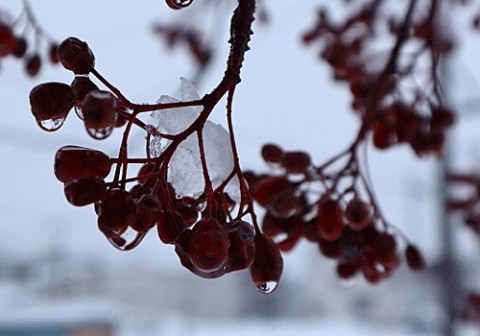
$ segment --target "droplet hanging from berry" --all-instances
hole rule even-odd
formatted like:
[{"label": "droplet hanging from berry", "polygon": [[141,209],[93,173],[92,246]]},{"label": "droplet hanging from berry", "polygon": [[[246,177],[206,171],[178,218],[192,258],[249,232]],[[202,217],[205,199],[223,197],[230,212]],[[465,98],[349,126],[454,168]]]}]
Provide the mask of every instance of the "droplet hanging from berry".
[{"label": "droplet hanging from berry", "polygon": [[276,289],[280,280],[283,270],[283,259],[278,248],[272,240],[259,233],[257,233],[255,237],[255,258],[253,263],[250,267],[250,273],[252,281],[260,292],[264,294],[270,294]]},{"label": "droplet hanging from berry", "polygon": [[117,100],[115,96],[108,91],[94,90],[86,95],[82,103],[82,112],[84,124],[89,135],[98,140],[104,139],[112,133],[116,119],[116,108]]},{"label": "droplet hanging from berry", "polygon": [[62,83],[52,82],[38,85],[32,89],[29,96],[32,113],[41,128],[47,131],[54,131],[59,129],[63,124],[63,123],[74,103],[74,95],[73,91],[69,85]]},{"label": "droplet hanging from berry", "polygon": [[166,4],[171,8],[177,10],[187,7],[194,1],[192,0],[166,0]]}]

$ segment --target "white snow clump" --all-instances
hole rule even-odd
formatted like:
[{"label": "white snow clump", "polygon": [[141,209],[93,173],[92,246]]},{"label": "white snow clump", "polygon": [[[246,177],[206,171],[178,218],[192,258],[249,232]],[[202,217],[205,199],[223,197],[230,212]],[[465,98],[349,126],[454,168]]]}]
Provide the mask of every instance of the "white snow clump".
[{"label": "white snow clump", "polygon": [[[176,150],[169,163],[168,180],[175,189],[178,197],[187,196],[199,196],[204,190],[204,183],[197,132],[194,132],[183,141]],[[203,129],[203,140],[209,176],[214,188],[218,187],[230,174],[233,168],[233,158],[230,143],[229,134],[225,128],[208,120]],[[151,116],[159,120],[157,130],[161,133],[173,135],[179,134],[186,129],[198,118],[203,107],[199,106],[166,109],[154,111]],[[181,78],[181,95],[180,100],[163,94],[157,102],[161,103],[169,103],[181,101],[200,100],[194,84],[184,78]],[[170,145],[171,141],[160,137],[155,137],[150,144],[152,156],[157,157]],[[237,180],[233,179],[225,189],[233,199],[238,199],[239,190]]]}]

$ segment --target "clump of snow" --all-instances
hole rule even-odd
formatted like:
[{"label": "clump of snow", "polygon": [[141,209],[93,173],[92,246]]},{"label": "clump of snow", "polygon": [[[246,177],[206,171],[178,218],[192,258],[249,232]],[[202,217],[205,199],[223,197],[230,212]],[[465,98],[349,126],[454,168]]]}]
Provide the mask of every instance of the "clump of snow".
[{"label": "clump of snow", "polygon": [[[178,196],[198,196],[203,192],[205,184],[202,169],[198,139],[198,134],[194,132],[183,141],[176,150],[169,163],[168,180],[174,187]],[[224,127],[211,121],[206,121],[203,130],[203,142],[209,176],[214,188],[218,187],[230,174],[233,168],[233,158],[230,143],[229,134]],[[189,106],[191,107],[174,108],[154,111],[151,116],[158,119],[158,131],[164,134],[176,135],[187,129],[198,117],[202,110],[203,106]],[[184,78],[181,78],[181,96],[179,100],[166,95],[161,96],[158,102],[163,103],[198,100],[200,99],[194,84]],[[171,140],[155,137],[151,143],[151,155],[157,157],[171,144]],[[238,187],[232,182],[227,190],[232,198],[237,199]]]}]

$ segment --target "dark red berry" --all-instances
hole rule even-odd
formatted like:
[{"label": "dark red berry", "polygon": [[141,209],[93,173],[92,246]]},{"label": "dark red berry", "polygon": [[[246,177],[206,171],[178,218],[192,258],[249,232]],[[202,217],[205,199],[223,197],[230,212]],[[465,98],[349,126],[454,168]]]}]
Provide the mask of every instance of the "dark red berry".
[{"label": "dark red berry", "polygon": [[49,54],[49,58],[51,63],[55,64],[59,62],[59,57],[57,52],[58,46],[58,44],[52,42],[49,47],[49,51],[48,49]]},{"label": "dark red berry", "polygon": [[53,82],[51,83],[46,83],[38,85],[32,89],[29,96],[32,113],[37,121],[39,123],[50,120],[62,120],[62,124],[68,114],[74,103],[74,96],[73,91],[69,85]]},{"label": "dark red berry", "polygon": [[455,121],[455,116],[453,112],[449,109],[445,107],[441,106],[438,107],[433,109],[432,110],[432,116],[431,123],[432,127],[436,127],[443,128],[449,127],[453,125]]},{"label": "dark red berry", "polygon": [[66,183],[73,180],[86,178],[89,177],[96,177],[105,178],[109,173],[112,165],[109,157],[105,154],[103,152],[78,146],[69,145],[60,148],[55,155],[54,169],[55,175],[59,181]]},{"label": "dark red berry", "polygon": [[21,37],[18,37],[16,40],[16,46],[14,51],[13,54],[16,58],[20,58],[24,56],[26,53],[28,46],[28,44],[25,38]]},{"label": "dark red berry", "polygon": [[82,114],[85,127],[91,136],[97,139],[102,139],[108,137],[111,133],[115,124],[116,116],[116,106],[117,98],[107,91],[93,90],[86,95],[82,102]]},{"label": "dark red berry", "polygon": [[365,262],[361,264],[361,269],[364,276],[367,281],[371,284],[375,284],[379,283],[382,279],[384,275],[381,270],[377,268],[374,262],[365,259]]},{"label": "dark red berry", "polygon": [[275,199],[280,193],[286,190],[291,189],[291,185],[287,178],[283,176],[268,176],[264,178],[253,184],[251,191],[254,198],[258,203],[264,207],[268,207]]},{"label": "dark red berry", "polygon": [[131,224],[132,228],[139,232],[146,232],[152,228],[155,224],[158,218],[158,215],[161,210],[160,207],[160,203],[157,197],[152,195],[145,194],[139,198],[136,202],[136,212],[135,219],[132,225]]},{"label": "dark red berry", "polygon": [[397,253],[397,243],[394,236],[391,234],[385,232],[377,235],[372,242],[370,247],[372,256],[382,265],[388,267],[394,267],[398,265],[399,259]]},{"label": "dark red berry", "polygon": [[345,279],[349,279],[353,277],[357,274],[359,270],[357,265],[356,264],[344,263],[339,263],[336,268],[337,274],[340,278]]},{"label": "dark red berry", "polygon": [[66,69],[70,70],[76,74],[88,74],[94,66],[95,60],[94,56],[92,52],[88,46],[86,42],[82,41],[77,38],[73,37],[69,37],[60,44],[57,49],[57,54],[59,59],[61,63]]},{"label": "dark red berry", "polygon": [[347,205],[345,212],[345,217],[350,227],[355,230],[361,230],[370,224],[371,220],[371,210],[369,204],[357,198],[353,198]]},{"label": "dark red berry", "polygon": [[106,189],[105,183],[103,179],[95,176],[71,181],[65,184],[64,188],[64,192],[68,202],[76,206],[84,206],[98,201],[101,195]]},{"label": "dark red berry", "polygon": [[0,57],[4,57],[10,54],[14,53],[17,45],[17,41],[10,27],[4,24],[0,24]]},{"label": "dark red berry", "polygon": [[311,164],[311,160],[310,156],[306,153],[301,151],[292,151],[290,152],[286,152],[283,156],[282,160],[281,165],[286,169],[287,173],[294,174],[299,174],[306,173]]},{"label": "dark red berry", "polygon": [[424,269],[425,267],[425,262],[420,252],[417,248],[417,247],[411,244],[410,243],[407,247],[405,252],[407,264],[412,271],[419,271]]},{"label": "dark red berry", "polygon": [[153,171],[155,167],[155,164],[151,163],[146,163],[141,166],[137,174],[138,182],[142,184],[144,184],[148,180],[150,176],[149,176]]},{"label": "dark red berry", "polygon": [[337,259],[341,257],[343,250],[342,252],[342,247],[339,240],[332,240],[334,241],[327,240],[320,238],[318,241],[320,251],[325,257],[333,259]]},{"label": "dark red berry", "polygon": [[122,235],[127,229],[130,226],[134,223],[136,210],[134,201],[130,194],[127,191],[118,189],[113,189],[104,193],[98,202],[98,225],[100,230],[109,238]]},{"label": "dark red berry", "polygon": [[94,83],[91,80],[88,76],[75,76],[74,80],[72,81],[71,86],[74,92],[75,96],[75,101],[80,104],[88,93],[94,90],[98,90],[98,86]]},{"label": "dark red berry", "polygon": [[178,218],[174,216],[169,212],[163,210],[158,212],[156,223],[157,231],[159,237],[162,242],[166,244],[170,244],[174,243],[181,233],[183,229],[183,227],[180,222]]},{"label": "dark red berry", "polygon": [[33,77],[37,75],[39,73],[41,66],[41,59],[39,55],[35,54],[30,56],[25,59],[25,71],[26,71],[28,75]]},{"label": "dark red berry", "polygon": [[283,151],[278,145],[274,144],[266,144],[262,147],[261,152],[261,154],[264,160],[269,163],[273,163],[278,164],[282,161],[284,153]]},{"label": "dark red berry", "polygon": [[317,226],[319,234],[322,239],[329,240],[331,241],[337,239],[341,236],[344,227],[342,210],[338,201],[328,197],[323,197],[319,200],[318,205]]},{"label": "dark red berry", "polygon": [[192,238],[192,230],[188,229],[182,232],[178,237],[175,242],[175,251],[179,257],[182,265],[196,275],[207,279],[211,279],[220,277],[226,273],[226,267],[220,267],[216,269],[210,270],[203,270],[193,265],[189,255],[187,252],[190,247]]},{"label": "dark red berry", "polygon": [[391,146],[394,142],[392,138],[391,130],[388,126],[383,120],[378,120],[380,121],[377,121],[373,128],[373,142],[374,146],[378,149],[385,149]]},{"label": "dark red berry", "polygon": [[293,189],[289,188],[281,192],[277,193],[268,206],[268,210],[272,212],[276,216],[280,218],[287,218],[299,213],[303,207],[303,203],[300,198],[296,196]]},{"label": "dark red berry", "polygon": [[236,220],[229,224],[233,226],[233,230],[229,232],[228,237],[230,241],[230,246],[228,252],[228,272],[231,272],[245,269],[251,266],[255,257],[255,235],[252,225],[242,220]]},{"label": "dark red berry", "polygon": [[228,250],[230,245],[226,231],[216,220],[210,219],[212,220],[200,220],[195,226],[192,231],[191,240],[187,252],[193,265],[201,270],[208,271],[215,270],[225,266],[228,254]]},{"label": "dark red berry", "polygon": [[253,282],[261,293],[268,294],[274,291],[277,287],[283,271],[283,259],[279,250],[273,241],[269,238],[257,233],[255,237],[255,258],[253,263],[250,267],[250,274]]}]

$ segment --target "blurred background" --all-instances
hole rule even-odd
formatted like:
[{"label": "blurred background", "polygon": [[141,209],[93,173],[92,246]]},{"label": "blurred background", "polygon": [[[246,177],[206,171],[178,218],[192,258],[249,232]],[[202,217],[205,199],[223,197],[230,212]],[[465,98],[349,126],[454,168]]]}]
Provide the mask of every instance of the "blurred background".
[{"label": "blurred background", "polygon": [[[32,79],[24,75],[22,62],[7,58],[1,60],[0,77],[0,243],[0,335],[238,335],[434,335],[438,335],[444,315],[438,262],[443,254],[441,210],[437,207],[440,186],[438,162],[428,158],[418,160],[409,148],[400,146],[385,152],[368,151],[368,159],[375,192],[387,218],[421,248],[428,262],[428,268],[422,273],[411,273],[403,265],[390,280],[372,287],[362,279],[346,283],[336,278],[334,263],[321,256],[316,246],[303,241],[295,251],[285,256],[285,272],[278,289],[271,295],[261,295],[252,284],[248,272],[233,273],[216,280],[200,279],[182,267],[172,247],[163,245],[153,232],[134,250],[126,253],[115,250],[98,230],[93,207],[74,208],[65,201],[62,184],[53,175],[53,157],[59,147],[70,144],[96,148],[116,156],[120,132],[100,143],[89,138],[78,120],[70,116],[60,131],[48,135],[38,128],[29,110],[28,95],[33,85],[49,81],[72,82],[73,76],[59,66],[44,65],[38,76]],[[328,69],[320,63],[314,49],[304,48],[299,37],[314,22],[318,1],[309,1],[299,6],[298,1],[285,0],[280,2],[264,1],[269,17],[268,24],[255,23],[252,50],[247,53],[241,83],[236,90],[234,121],[243,168],[259,171],[267,169],[258,154],[263,143],[276,142],[288,150],[308,150],[319,164],[351,144],[359,121],[351,112],[348,88],[332,81]],[[176,15],[200,25],[206,24],[215,41],[215,59],[198,84],[199,95],[207,94],[222,77],[228,49],[228,21],[235,1],[226,1],[216,10],[201,15],[196,11],[204,0],[195,0],[192,6],[180,12],[169,10],[163,1],[153,0],[125,1],[52,0],[31,2],[31,6],[41,26],[58,42],[71,35],[87,41],[96,56],[96,68],[131,100],[137,102],[155,102],[162,94],[177,95],[180,77],[194,77],[195,70],[187,54],[181,50],[170,52],[152,32],[154,22],[168,22]],[[452,132],[451,145],[454,165],[464,169],[479,169],[478,117],[474,110],[480,102],[478,58],[480,35],[459,33],[459,49],[450,63],[449,88],[454,105],[459,106],[463,117]],[[478,287],[479,258],[477,240],[459,224],[455,224],[453,240],[463,282],[474,288]],[[0,3],[13,19],[22,11],[22,1],[9,0]],[[478,335],[475,326],[462,325],[457,330],[463,335]],[[225,124],[223,108],[213,115],[214,122]],[[454,26],[460,30],[469,28],[459,14]],[[138,150],[142,150],[142,133],[131,137],[138,142]]]}]

